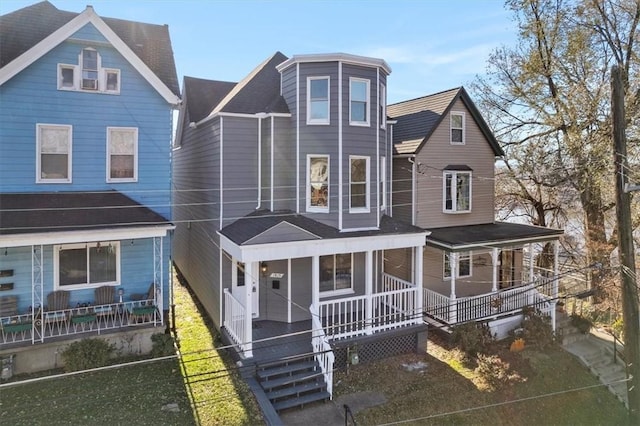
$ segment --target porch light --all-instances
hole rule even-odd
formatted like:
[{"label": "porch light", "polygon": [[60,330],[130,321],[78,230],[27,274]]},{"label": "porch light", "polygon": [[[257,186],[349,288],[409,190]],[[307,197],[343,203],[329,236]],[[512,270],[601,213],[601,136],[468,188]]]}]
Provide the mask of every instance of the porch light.
[{"label": "porch light", "polygon": [[123,298],[124,290],[123,288],[120,288],[118,289],[119,303],[121,303],[123,302]]},{"label": "porch light", "polygon": [[267,275],[268,267],[267,263],[265,262],[261,262],[260,265],[260,269],[263,276],[265,276]]}]

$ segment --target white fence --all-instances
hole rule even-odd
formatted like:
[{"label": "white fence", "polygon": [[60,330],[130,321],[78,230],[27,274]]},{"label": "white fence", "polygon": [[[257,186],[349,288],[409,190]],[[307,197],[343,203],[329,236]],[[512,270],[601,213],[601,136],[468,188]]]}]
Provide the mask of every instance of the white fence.
[{"label": "white fence", "polygon": [[225,327],[229,335],[235,343],[242,346],[242,349],[246,349],[247,338],[246,333],[246,321],[245,308],[231,293],[228,289],[224,289],[225,303],[224,327]]}]

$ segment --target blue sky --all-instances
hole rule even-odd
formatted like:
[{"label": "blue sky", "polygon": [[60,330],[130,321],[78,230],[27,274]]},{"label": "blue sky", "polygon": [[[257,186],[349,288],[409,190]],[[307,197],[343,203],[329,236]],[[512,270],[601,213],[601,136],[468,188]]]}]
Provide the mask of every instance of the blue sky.
[{"label": "blue sky", "polygon": [[[471,83],[475,75],[484,73],[489,52],[502,45],[513,45],[517,33],[511,15],[505,8],[502,0],[368,0],[293,1],[289,0],[258,1],[254,0],[221,1],[217,0],[50,0],[59,9],[80,13],[90,3],[100,16],[169,25],[179,78],[185,75],[216,80],[239,81],[257,65],[277,50],[287,55],[317,53],[342,52],[385,59],[393,69],[388,86],[388,101],[393,103]],[[4,14],[37,2],[33,0],[0,0],[0,14]]]}]

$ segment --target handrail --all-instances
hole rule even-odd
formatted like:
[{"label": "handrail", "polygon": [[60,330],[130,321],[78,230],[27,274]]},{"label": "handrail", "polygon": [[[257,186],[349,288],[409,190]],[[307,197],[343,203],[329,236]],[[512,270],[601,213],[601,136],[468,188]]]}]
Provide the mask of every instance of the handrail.
[{"label": "handrail", "polygon": [[327,391],[332,399],[333,391],[333,372],[335,357],[320,321],[317,308],[312,305],[309,308],[312,320],[312,344],[314,353],[314,357],[320,366],[327,387]]},{"label": "handrail", "polygon": [[352,411],[350,407],[346,404],[344,404],[343,407],[345,411],[345,416],[344,414],[345,420],[345,426],[348,426],[348,419],[350,418],[353,423],[354,426],[357,425],[357,422],[356,422]]}]

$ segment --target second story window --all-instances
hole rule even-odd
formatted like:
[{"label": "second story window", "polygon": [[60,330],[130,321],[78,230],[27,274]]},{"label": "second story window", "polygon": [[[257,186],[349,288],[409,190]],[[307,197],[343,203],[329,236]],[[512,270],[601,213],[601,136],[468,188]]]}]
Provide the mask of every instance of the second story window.
[{"label": "second story window", "polygon": [[466,213],[471,211],[471,171],[461,171],[445,170],[443,177],[443,211],[446,213]]},{"label": "second story window", "polygon": [[464,117],[464,113],[458,112],[452,112],[450,118],[451,144],[465,144],[465,135],[464,126],[465,122]]},{"label": "second story window", "polygon": [[138,133],[137,128],[107,127],[107,182],[133,182],[137,181],[137,165]]},{"label": "second story window", "polygon": [[369,126],[369,80],[354,78],[350,78],[350,125]]},{"label": "second story window", "polygon": [[350,156],[350,212],[369,212],[370,207],[369,200],[369,157]]},{"label": "second story window", "polygon": [[37,149],[36,172],[36,182],[41,183],[71,183],[72,126],[66,125],[37,124],[37,131],[36,139]]},{"label": "second story window", "polygon": [[329,124],[330,120],[329,97],[329,77],[309,77],[307,81],[308,85],[307,96],[307,124]]},{"label": "second story window", "polygon": [[315,156],[311,155],[307,157],[307,191],[306,195],[307,201],[307,211],[316,212],[329,212],[329,156]]},{"label": "second story window", "polygon": [[386,88],[384,84],[380,84],[379,103],[379,123],[381,128],[386,128]]},{"label": "second story window", "polygon": [[69,64],[58,64],[58,90],[94,92],[117,94],[120,92],[120,69],[115,69],[103,68],[101,57],[98,51],[92,48],[84,48],[79,55],[77,65]]}]

